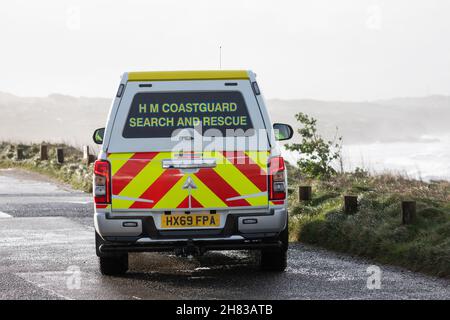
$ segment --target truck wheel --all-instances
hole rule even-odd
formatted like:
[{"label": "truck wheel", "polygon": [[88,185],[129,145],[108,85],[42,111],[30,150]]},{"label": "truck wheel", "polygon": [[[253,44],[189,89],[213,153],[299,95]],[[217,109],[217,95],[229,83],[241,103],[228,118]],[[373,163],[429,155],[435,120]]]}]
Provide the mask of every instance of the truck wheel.
[{"label": "truck wheel", "polygon": [[99,260],[100,270],[103,275],[120,275],[125,274],[128,269],[128,254],[118,256],[114,257],[99,257]]},{"label": "truck wheel", "polygon": [[279,249],[279,250],[268,251],[264,250],[261,253],[261,266],[262,270],[269,271],[273,271],[282,272],[286,269],[287,265],[287,251],[283,249]]},{"label": "truck wheel", "polygon": [[269,271],[275,271],[282,272],[286,269],[287,265],[287,254],[289,242],[289,237],[288,224],[286,224],[286,228],[280,234],[279,239],[282,243],[282,247],[278,249],[266,250],[261,250],[261,266],[262,270]]},{"label": "truck wheel", "polygon": [[99,249],[101,245],[105,243],[105,242],[97,232],[95,232],[96,253],[99,258],[99,262],[100,270],[103,275],[120,275],[125,273],[128,269],[128,253],[121,254],[101,253]]}]

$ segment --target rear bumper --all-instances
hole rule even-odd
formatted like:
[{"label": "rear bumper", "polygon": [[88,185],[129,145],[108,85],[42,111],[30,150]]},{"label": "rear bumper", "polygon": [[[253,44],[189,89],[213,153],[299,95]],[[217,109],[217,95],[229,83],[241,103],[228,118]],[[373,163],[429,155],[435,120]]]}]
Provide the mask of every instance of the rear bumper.
[{"label": "rear bumper", "polygon": [[283,244],[279,240],[275,239],[271,241],[267,241],[268,239],[253,240],[233,239],[225,239],[217,239],[185,240],[158,241],[127,243],[105,243],[100,245],[99,250],[103,254],[114,253],[137,252],[156,252],[175,251],[178,249],[186,249],[193,248],[189,251],[194,252],[197,250],[201,252],[212,250],[247,250],[268,249],[281,248]]},{"label": "rear bumper", "polygon": [[287,218],[287,210],[283,208],[278,208],[264,214],[228,214],[224,228],[218,229],[174,230],[158,230],[151,216],[123,218],[110,218],[107,213],[95,212],[95,229],[104,241],[99,248],[102,253],[117,252],[169,251],[191,246],[204,250],[262,249],[279,247],[281,244],[278,239],[278,234],[286,228]]}]

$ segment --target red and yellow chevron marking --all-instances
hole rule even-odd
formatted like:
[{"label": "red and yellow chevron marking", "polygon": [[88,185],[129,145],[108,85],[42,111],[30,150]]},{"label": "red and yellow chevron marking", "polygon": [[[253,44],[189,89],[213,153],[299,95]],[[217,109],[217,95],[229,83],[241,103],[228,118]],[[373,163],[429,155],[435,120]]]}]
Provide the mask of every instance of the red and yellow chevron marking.
[{"label": "red and yellow chevron marking", "polygon": [[[195,173],[187,173],[177,169],[162,169],[162,160],[177,158],[181,156],[168,152],[122,153],[109,154],[107,159],[111,162],[112,178],[112,210],[150,209],[157,210],[170,210],[176,208],[186,209],[193,208],[212,208],[217,209],[229,207],[260,207],[269,205],[267,194],[267,167],[268,151],[249,151],[245,152],[208,152],[196,153],[194,157],[212,158],[216,159],[216,168],[201,168]],[[189,190],[183,187],[189,176],[196,187]]]},{"label": "red and yellow chevron marking", "polygon": [[111,206],[110,204],[95,204],[95,208],[97,209],[101,209],[108,210],[112,207]]}]

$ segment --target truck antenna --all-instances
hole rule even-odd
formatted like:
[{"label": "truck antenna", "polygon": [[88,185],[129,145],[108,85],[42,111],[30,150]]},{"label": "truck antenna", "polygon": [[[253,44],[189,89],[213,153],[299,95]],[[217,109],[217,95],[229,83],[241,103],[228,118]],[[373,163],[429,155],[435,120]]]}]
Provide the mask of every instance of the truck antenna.
[{"label": "truck antenna", "polygon": [[222,67],[222,48],[223,47],[219,46],[219,68],[221,71]]}]

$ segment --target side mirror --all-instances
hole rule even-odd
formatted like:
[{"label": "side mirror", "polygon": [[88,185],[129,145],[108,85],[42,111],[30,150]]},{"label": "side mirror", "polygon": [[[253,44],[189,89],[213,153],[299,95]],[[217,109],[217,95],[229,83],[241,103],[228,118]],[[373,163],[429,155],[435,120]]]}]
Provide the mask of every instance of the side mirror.
[{"label": "side mirror", "polygon": [[93,137],[93,141],[97,144],[102,144],[104,136],[105,128],[99,128],[94,131]]},{"label": "side mirror", "polygon": [[294,132],[291,126],[287,124],[278,123],[274,123],[273,126],[273,128],[275,132],[275,137],[277,141],[288,140],[292,138]]}]

